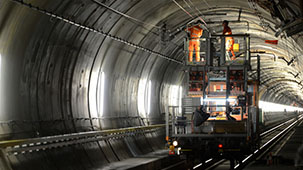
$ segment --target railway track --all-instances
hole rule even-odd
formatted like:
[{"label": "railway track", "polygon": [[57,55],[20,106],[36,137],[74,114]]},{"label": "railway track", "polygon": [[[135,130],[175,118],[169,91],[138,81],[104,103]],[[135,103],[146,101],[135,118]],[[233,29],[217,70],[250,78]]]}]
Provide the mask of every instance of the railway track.
[{"label": "railway track", "polygon": [[115,139],[116,140],[122,140],[126,137],[142,136],[149,133],[153,133],[159,131],[163,131],[165,126],[164,124],[158,124],[160,125],[155,125],[134,127],[115,129],[96,131],[83,132],[50,136],[34,138],[21,139],[0,141],[0,163],[8,170],[12,170],[11,163],[10,165],[9,157],[22,156],[21,154],[34,154],[37,152],[45,152],[45,150],[49,150],[66,147],[73,145],[86,144],[84,143],[103,141]]},{"label": "railway track", "polygon": [[[291,119],[272,128],[260,134],[261,139],[260,148],[256,150],[251,154],[249,155],[240,162],[235,165],[234,169],[242,169],[257,158],[263,157],[269,151],[281,141],[288,133],[289,132],[298,124],[303,121],[303,117],[302,115],[297,118],[298,119],[295,118]],[[219,169],[221,170],[224,169],[230,169],[230,164],[228,160],[226,160],[214,167],[205,169]]]},{"label": "railway track", "polygon": [[[14,140],[4,141],[0,142],[0,147],[5,156],[12,154],[21,154],[31,152],[36,152],[42,150],[54,148],[59,147],[63,147],[75,144],[101,140],[105,140],[109,138],[114,138],[127,136],[129,135],[149,133],[163,128],[165,125],[153,125],[155,126],[141,127],[137,127],[120,129],[116,129],[101,131],[90,132],[86,132],[74,134],[60,135],[48,137],[34,138],[30,139]],[[259,157],[272,147],[284,136],[298,123],[303,120],[303,116],[301,116],[297,119],[291,119],[272,128],[261,133],[260,135],[262,138],[261,143],[261,147],[253,153],[242,160],[241,164],[237,164],[234,169],[240,169],[242,168],[257,157]],[[229,169],[229,161],[224,159],[214,159],[210,158],[204,162],[192,166],[192,169],[208,169],[206,170],[215,169]],[[163,170],[169,170],[186,169],[188,166],[187,162],[184,160],[175,159],[177,160],[170,162],[172,163],[160,168]]]},{"label": "railway track", "polygon": [[[257,158],[262,157],[271,149],[277,144],[278,144],[280,140],[288,134],[288,132],[298,124],[303,121],[303,115],[302,115],[297,118],[293,118],[287,121],[277,125],[265,131],[260,134],[261,140],[259,149],[255,150],[252,154],[249,155],[240,162],[239,162],[235,165],[234,169],[242,169],[248,164],[253,161]],[[211,158],[206,161],[195,165],[190,169],[194,169],[198,170],[202,169],[205,170],[226,169],[230,169],[230,164],[229,160],[223,159],[215,159]],[[177,169],[178,169],[178,163],[171,165],[171,166]]]}]

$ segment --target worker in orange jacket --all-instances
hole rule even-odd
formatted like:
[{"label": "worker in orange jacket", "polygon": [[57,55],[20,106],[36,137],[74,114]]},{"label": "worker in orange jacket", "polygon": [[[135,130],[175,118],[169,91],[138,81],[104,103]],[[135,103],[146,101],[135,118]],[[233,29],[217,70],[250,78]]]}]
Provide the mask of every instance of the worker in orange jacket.
[{"label": "worker in orange jacket", "polygon": [[198,23],[186,29],[186,30],[189,34],[190,37],[188,51],[189,49],[189,57],[188,61],[191,62],[193,62],[193,52],[195,49],[196,55],[196,62],[200,62],[200,37],[201,37],[203,33],[202,24],[203,23],[199,22]]},{"label": "worker in orange jacket", "polygon": [[[226,37],[225,41],[227,54],[231,59],[231,60],[235,60],[236,59],[235,56],[233,49],[234,41],[233,37]],[[223,31],[223,35],[232,35],[232,33],[231,29],[228,25],[229,22],[226,20],[224,20],[222,24],[223,28],[224,27]],[[232,57],[230,56],[232,55]],[[231,52],[231,55],[230,54]]]}]

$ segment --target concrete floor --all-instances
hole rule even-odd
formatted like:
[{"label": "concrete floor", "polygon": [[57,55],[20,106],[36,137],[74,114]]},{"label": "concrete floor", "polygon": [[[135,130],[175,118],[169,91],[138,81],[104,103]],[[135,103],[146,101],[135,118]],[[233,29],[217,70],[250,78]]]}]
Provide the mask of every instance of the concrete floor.
[{"label": "concrete floor", "polygon": [[166,150],[160,150],[148,154],[139,156],[137,157],[126,159],[125,160],[112,163],[105,167],[99,169],[106,170],[126,170],[124,169],[133,170],[138,170],[142,169],[149,170],[154,170],[161,169],[166,166],[167,166],[174,162],[172,161],[178,161],[172,158],[168,159],[168,151]]}]

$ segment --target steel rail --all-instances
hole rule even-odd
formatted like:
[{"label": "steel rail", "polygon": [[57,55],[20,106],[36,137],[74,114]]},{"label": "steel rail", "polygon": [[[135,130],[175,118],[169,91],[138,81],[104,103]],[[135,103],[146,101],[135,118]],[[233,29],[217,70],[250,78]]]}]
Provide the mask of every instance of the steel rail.
[{"label": "steel rail", "polygon": [[280,127],[289,123],[295,119],[296,118],[293,118],[291,119],[286,122],[280,124],[264,132],[260,134],[260,137],[262,137],[275,130]]},{"label": "steel rail", "polygon": [[[243,168],[243,166],[242,164],[253,156],[253,154],[256,154],[260,152],[258,151],[262,149],[268,145],[270,141],[271,142],[274,140],[272,139],[277,139],[277,136],[283,134],[291,125],[291,127],[295,124],[300,120],[303,119],[303,116],[294,122],[289,126],[273,138],[269,141],[265,143],[265,144],[261,146],[259,150],[254,151],[254,153],[245,158],[240,165],[239,164],[235,166],[235,169],[239,169]],[[201,169],[202,165],[204,165],[203,169],[204,168],[209,169],[213,169],[221,164],[227,160],[221,159],[218,160],[213,162],[207,166],[205,168],[205,163],[201,163],[193,167],[195,168],[192,169]],[[264,137],[271,132],[278,129],[279,128],[284,125],[286,125],[290,123],[296,119],[294,117],[286,122],[280,124],[260,134],[260,137]],[[214,160],[213,158],[209,159],[209,160],[213,161]],[[239,167],[238,166],[241,166],[241,168]]]},{"label": "steel rail", "polygon": [[300,117],[284,129],[268,141],[264,144],[258,149],[256,150],[251,154],[241,161],[241,163],[236,165],[234,169],[241,169],[245,167],[246,165],[252,161],[257,157],[267,152],[267,150],[272,148],[279,140],[280,139],[284,136],[298,123],[303,120],[303,116],[301,115]]},{"label": "steel rail", "polygon": [[99,131],[95,131],[75,133],[59,135],[25,139],[12,140],[0,141],[0,148],[9,155],[12,154],[17,154],[30,152],[37,151],[54,148],[58,147],[62,147],[75,144],[86,143],[95,141],[99,141],[109,139],[117,139],[126,137],[131,136],[142,135],[147,133],[151,133],[157,131],[161,129],[166,125],[163,124],[157,124],[159,125],[142,126],[126,128],[116,129],[112,129]]}]

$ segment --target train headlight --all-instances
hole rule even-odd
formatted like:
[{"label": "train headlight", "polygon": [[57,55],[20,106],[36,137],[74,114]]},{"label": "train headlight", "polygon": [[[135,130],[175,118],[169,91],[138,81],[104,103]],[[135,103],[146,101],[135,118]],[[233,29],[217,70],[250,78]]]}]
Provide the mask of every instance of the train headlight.
[{"label": "train headlight", "polygon": [[178,142],[177,141],[173,141],[173,146],[176,146],[174,147],[178,146]]},{"label": "train headlight", "polygon": [[178,147],[177,151],[177,155],[180,155],[181,147]]}]

